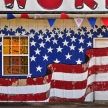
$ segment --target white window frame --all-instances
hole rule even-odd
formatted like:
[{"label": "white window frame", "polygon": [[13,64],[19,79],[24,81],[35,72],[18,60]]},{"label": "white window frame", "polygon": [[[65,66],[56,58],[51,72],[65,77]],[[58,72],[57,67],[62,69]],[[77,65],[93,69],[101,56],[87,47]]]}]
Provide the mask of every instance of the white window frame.
[{"label": "white window frame", "polygon": [[[2,36],[2,76],[26,76],[30,75],[30,61],[29,59],[30,55],[30,46],[29,42],[30,42],[29,36]],[[5,75],[4,72],[4,56],[20,56],[18,57],[23,56],[28,56],[28,74],[9,74]],[[4,50],[4,46],[3,48],[4,44],[3,42],[5,41],[3,41],[4,37],[10,37],[12,40],[12,37],[20,37],[18,38],[23,37],[27,37],[28,39],[28,54],[3,54]],[[27,46],[26,44],[25,46]]]},{"label": "white window frame", "polygon": [[93,38],[93,48],[102,48],[100,47],[96,47],[96,41],[101,40],[107,40],[108,42],[108,38],[104,37],[106,38]]}]

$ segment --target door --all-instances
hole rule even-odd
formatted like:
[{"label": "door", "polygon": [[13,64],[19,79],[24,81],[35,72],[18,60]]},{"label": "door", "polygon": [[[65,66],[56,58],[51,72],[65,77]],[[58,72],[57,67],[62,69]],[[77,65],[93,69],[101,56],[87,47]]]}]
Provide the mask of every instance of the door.
[{"label": "door", "polygon": [[[101,48],[105,48],[108,47],[108,38],[98,38],[94,39],[94,48],[99,48],[101,49],[98,49],[101,51],[99,51],[101,56],[95,58],[95,64],[96,64],[95,68],[98,67],[98,70],[94,70],[96,71],[96,81],[94,89],[95,89],[94,92],[95,90],[94,95],[94,100],[97,101],[108,100],[108,56],[101,54],[104,53],[102,49]],[[108,49],[104,50],[107,51],[107,50]]]}]

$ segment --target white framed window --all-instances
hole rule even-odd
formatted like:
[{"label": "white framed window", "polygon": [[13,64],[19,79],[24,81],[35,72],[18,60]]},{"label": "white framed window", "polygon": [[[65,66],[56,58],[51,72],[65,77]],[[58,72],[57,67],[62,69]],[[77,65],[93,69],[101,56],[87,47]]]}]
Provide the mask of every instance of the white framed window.
[{"label": "white framed window", "polygon": [[16,75],[28,75],[29,73],[29,36],[5,36],[3,37],[2,38],[2,75],[11,75],[9,76],[13,75],[11,76]]},{"label": "white framed window", "polygon": [[108,47],[108,38],[93,38],[93,47],[96,48],[103,48]]}]

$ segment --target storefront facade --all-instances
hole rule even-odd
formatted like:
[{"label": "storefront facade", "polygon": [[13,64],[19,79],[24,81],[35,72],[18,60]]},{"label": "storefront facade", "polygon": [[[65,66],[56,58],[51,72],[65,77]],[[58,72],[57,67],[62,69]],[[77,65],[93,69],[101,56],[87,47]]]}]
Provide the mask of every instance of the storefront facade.
[{"label": "storefront facade", "polygon": [[[0,101],[7,102],[73,102],[77,101],[82,102],[91,102],[99,100],[108,100],[107,91],[108,93],[108,74],[107,76],[108,64],[108,43],[107,14],[68,14],[64,13],[62,14],[26,14],[26,18],[23,14],[2,14],[0,21],[0,59],[1,57],[0,66]],[[74,11],[80,11],[89,10],[95,12],[96,10],[100,11],[101,3],[99,0],[91,0],[92,1],[89,6],[89,2],[84,2],[84,7],[77,9],[76,6]],[[11,5],[6,5],[11,1],[5,0],[5,5],[2,5],[4,12],[9,11],[14,11],[18,12],[18,9],[16,9],[16,4],[22,2],[16,1],[12,2]],[[66,3],[66,6],[70,4],[66,1],[61,1],[57,0],[60,2],[54,3],[59,5],[62,3],[61,7],[56,6],[57,11],[61,11],[67,9],[67,8],[62,4]],[[45,8],[50,8],[45,11],[55,10],[55,6],[49,7],[40,0],[38,0],[37,5],[41,4]],[[17,4],[22,6],[26,13],[27,9],[29,10],[27,1],[23,1],[23,4]],[[107,11],[107,0],[103,4],[103,12]],[[79,6],[80,5],[77,0],[73,3]],[[81,0],[78,1],[83,4]],[[39,7],[38,10],[42,8]],[[97,6],[94,8],[92,7]]]}]

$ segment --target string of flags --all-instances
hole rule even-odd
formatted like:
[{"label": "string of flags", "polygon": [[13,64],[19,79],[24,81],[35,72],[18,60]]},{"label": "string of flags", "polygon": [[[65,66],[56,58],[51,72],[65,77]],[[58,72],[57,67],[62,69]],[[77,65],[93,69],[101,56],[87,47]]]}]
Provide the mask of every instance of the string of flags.
[{"label": "string of flags", "polygon": [[[35,18],[33,19],[39,19],[43,18],[42,15],[43,14],[35,14],[31,15],[27,14],[6,14],[7,19],[21,18],[29,19],[33,18],[31,19]],[[83,21],[83,18],[74,18],[74,20],[78,28],[80,27]],[[89,23],[90,23],[91,27],[94,28],[97,18],[87,18]],[[56,18],[47,18],[49,25],[51,28],[53,26],[56,20]],[[60,17],[61,21],[63,19],[69,19],[70,18],[68,14],[62,13],[61,13]],[[101,18],[102,21],[104,25],[108,27],[108,18]],[[3,16],[1,13],[0,18],[4,18],[1,16]]]}]

